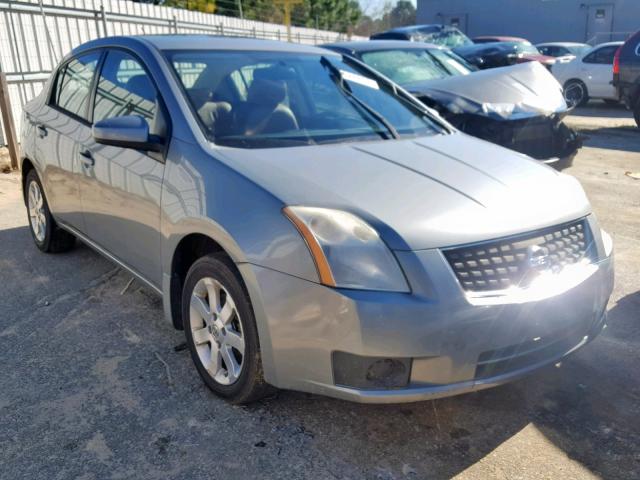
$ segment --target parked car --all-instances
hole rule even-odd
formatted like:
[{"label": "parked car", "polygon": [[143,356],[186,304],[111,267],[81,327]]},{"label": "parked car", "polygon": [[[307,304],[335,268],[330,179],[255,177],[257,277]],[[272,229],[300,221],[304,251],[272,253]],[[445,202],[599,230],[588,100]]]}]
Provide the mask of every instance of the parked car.
[{"label": "parked car", "polygon": [[417,25],[394,28],[390,30],[371,35],[369,40],[403,40],[425,42],[445,46],[451,48],[462,46],[472,45],[473,43],[465,34],[455,27],[438,24],[429,24],[425,25]]},{"label": "parked car", "polygon": [[619,101],[618,93],[612,83],[614,54],[624,42],[608,42],[596,46],[567,63],[558,63],[552,67],[552,73],[563,86],[565,99],[568,104],[575,106],[585,105],[591,99],[601,99],[613,105]]},{"label": "parked car", "polygon": [[[428,106],[437,110],[445,119],[464,132],[528,155],[560,169],[570,165],[581,143],[579,136],[561,121],[568,109],[562,95],[562,88],[548,71],[534,63],[488,70],[472,73],[475,69],[449,49],[419,42],[393,41],[378,41],[374,42],[348,42],[331,44],[324,47],[356,58],[385,75],[417,97]],[[528,89],[522,89],[519,85],[526,85]]]},{"label": "parked car", "polygon": [[636,123],[640,128],[640,31],[628,39],[616,52],[614,59],[613,72],[613,85],[616,90],[616,97],[623,101],[627,107],[633,111]]},{"label": "parked car", "polygon": [[605,326],[605,307],[613,287],[612,239],[601,230],[579,182],[521,155],[458,132],[393,83],[349,57],[315,47],[252,39],[183,35],[100,38],[80,46],[62,60],[40,95],[26,105],[21,136],[24,195],[33,241],[44,253],[70,249],[77,237],[121,266],[162,297],[166,318],[184,333],[197,371],[211,391],[234,402],[248,402],[263,395],[269,385],[366,402],[414,401],[481,389],[514,379],[561,358],[592,340]]},{"label": "parked car", "polygon": [[541,54],[548,56],[555,57],[557,62],[567,62],[578,56],[580,56],[592,48],[590,45],[582,43],[568,42],[548,42],[537,44],[536,47]]},{"label": "parked car", "polygon": [[543,55],[532,45],[527,42],[491,42],[459,47],[454,48],[454,51],[471,63],[481,68],[493,68],[528,62],[536,61],[542,64],[548,69],[556,62],[555,58]]}]

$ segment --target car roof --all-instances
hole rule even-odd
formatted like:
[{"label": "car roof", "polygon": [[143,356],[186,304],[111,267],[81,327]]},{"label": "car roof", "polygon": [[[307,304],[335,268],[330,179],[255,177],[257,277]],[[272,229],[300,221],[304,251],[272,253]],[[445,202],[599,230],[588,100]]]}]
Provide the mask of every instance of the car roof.
[{"label": "car roof", "polygon": [[538,46],[561,46],[565,47],[576,46],[589,46],[589,45],[585,43],[575,42],[545,42],[543,43],[539,43],[535,45]]},{"label": "car roof", "polygon": [[339,42],[322,45],[322,47],[332,48],[332,47],[344,49],[352,51],[361,52],[386,50],[401,49],[415,49],[419,50],[430,49],[444,49],[444,47],[429,43],[417,42],[411,42],[404,40],[374,40],[370,41]]},{"label": "car roof", "polygon": [[473,40],[480,39],[478,40],[496,39],[497,42],[529,42],[528,40],[521,37],[507,36],[493,36],[489,35],[487,36],[477,36],[473,37]]},{"label": "car roof", "polygon": [[414,25],[408,26],[398,27],[383,31],[377,33],[391,33],[389,32],[398,33],[410,33],[421,30],[429,30],[438,31],[444,28],[449,28],[448,26],[441,24],[421,24],[419,25]]},{"label": "car roof", "polygon": [[609,46],[620,46],[624,44],[624,41],[613,41],[611,42],[606,42],[598,44],[593,46],[593,49]]},{"label": "car roof", "polygon": [[191,34],[175,34],[173,35],[147,35],[107,37],[87,42],[73,50],[74,54],[87,49],[100,47],[117,46],[133,47],[140,46],[150,46],[158,50],[227,50],[250,51],[271,51],[301,53],[328,54],[327,50],[313,46],[270,40],[240,37],[228,37],[211,35]]}]

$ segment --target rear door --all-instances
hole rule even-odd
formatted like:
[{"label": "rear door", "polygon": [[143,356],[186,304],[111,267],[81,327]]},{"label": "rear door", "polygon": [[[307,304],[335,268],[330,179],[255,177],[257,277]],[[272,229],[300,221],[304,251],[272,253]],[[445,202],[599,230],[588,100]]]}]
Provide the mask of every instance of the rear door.
[{"label": "rear door", "polygon": [[614,45],[608,45],[595,50],[583,58],[582,62],[583,78],[587,87],[590,96],[598,98],[615,98],[616,94],[614,86],[612,85],[613,75],[613,59],[618,46]]},{"label": "rear door", "polygon": [[[88,236],[97,244],[156,286],[161,285],[160,246],[160,200],[164,169],[164,160],[161,154],[128,148],[97,144],[91,136],[85,139],[83,153],[90,161],[91,165],[85,169],[81,186],[81,195]],[[128,115],[139,115],[148,122],[150,133],[164,138],[167,134],[165,118],[155,84],[139,59],[126,51],[113,49],[107,52],[97,79],[93,113],[93,124],[104,119]]]},{"label": "rear door", "polygon": [[96,51],[73,58],[59,68],[48,102],[37,114],[37,118],[33,119],[36,126],[36,157],[42,168],[42,179],[50,209],[58,221],[73,227],[81,232],[85,231],[80,200],[79,183],[82,176],[82,165],[80,156],[81,146],[92,134],[88,117],[92,84],[101,53]]}]

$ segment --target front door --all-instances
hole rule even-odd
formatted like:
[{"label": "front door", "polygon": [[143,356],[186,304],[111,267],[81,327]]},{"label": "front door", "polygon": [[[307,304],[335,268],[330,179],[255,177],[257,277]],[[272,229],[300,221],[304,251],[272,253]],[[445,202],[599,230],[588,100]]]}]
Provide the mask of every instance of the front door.
[{"label": "front door", "polygon": [[[160,205],[164,166],[162,155],[134,149],[98,144],[91,139],[85,143],[82,154],[92,162],[84,171],[84,177],[80,188],[85,222],[89,238],[156,286],[161,285],[160,238]],[[150,77],[138,60],[127,52],[113,49],[108,51],[97,80],[93,114],[93,124],[104,119],[128,115],[139,115],[149,123],[150,133],[164,136],[165,129],[156,89]]]},{"label": "front door", "polygon": [[600,4],[596,5],[588,5],[587,31],[586,40],[592,44],[597,44],[606,42],[611,40],[613,13],[614,8],[613,4]]}]

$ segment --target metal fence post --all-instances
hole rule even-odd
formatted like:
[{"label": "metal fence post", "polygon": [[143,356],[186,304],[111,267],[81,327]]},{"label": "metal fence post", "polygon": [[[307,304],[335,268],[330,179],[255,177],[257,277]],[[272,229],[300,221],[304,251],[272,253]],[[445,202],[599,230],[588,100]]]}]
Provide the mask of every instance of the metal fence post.
[{"label": "metal fence post", "polygon": [[6,136],[6,140],[9,151],[12,169],[18,169],[18,141],[16,133],[8,86],[6,79],[6,75],[0,70],[0,110],[2,115],[2,119]]},{"label": "metal fence post", "polygon": [[178,27],[176,15],[174,14],[172,18],[172,20],[170,20],[170,26],[172,22],[173,24],[173,32],[174,34],[178,34]]},{"label": "metal fence post", "polygon": [[103,36],[106,37],[109,35],[108,32],[107,22],[105,9],[103,4],[100,4],[99,12],[98,13],[100,17],[102,25],[103,31]]}]

